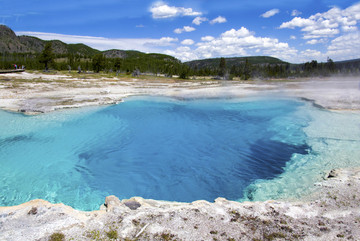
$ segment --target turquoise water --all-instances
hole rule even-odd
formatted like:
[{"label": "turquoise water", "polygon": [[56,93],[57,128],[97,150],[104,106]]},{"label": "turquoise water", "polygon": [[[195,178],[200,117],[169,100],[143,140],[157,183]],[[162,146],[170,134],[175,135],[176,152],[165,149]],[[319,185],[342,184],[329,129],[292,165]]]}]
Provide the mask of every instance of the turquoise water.
[{"label": "turquoise water", "polygon": [[[224,197],[233,200],[260,200],[293,197],[303,194],[322,176],[325,169],[345,165],[358,165],[351,156],[360,154],[359,115],[333,113],[316,108],[308,103],[292,99],[249,99],[178,100],[164,98],[144,97],[130,99],[118,105],[61,111],[35,116],[28,116],[0,111],[0,206],[16,205],[33,199],[41,198],[55,203],[61,202],[81,210],[97,210],[107,195],[116,195],[121,199],[136,196],[153,199],[188,202],[201,199],[212,201],[218,197]],[[334,123],[322,123],[333,119]],[[345,123],[346,128],[341,127],[340,122]],[[333,160],[337,155],[340,160]]]}]

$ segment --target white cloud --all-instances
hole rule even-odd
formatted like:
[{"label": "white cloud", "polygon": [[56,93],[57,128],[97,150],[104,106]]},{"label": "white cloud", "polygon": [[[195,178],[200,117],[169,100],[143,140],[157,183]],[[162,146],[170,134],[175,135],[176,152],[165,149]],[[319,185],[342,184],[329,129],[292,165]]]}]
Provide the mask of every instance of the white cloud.
[{"label": "white cloud", "polygon": [[192,22],[193,24],[198,25],[199,25],[203,22],[208,21],[208,19],[204,17],[199,17],[199,16],[195,18]]},{"label": "white cloud", "polygon": [[272,9],[266,12],[261,15],[260,16],[264,18],[268,18],[273,16],[279,13],[281,11],[278,9]]},{"label": "white cloud", "polygon": [[181,44],[186,45],[193,45],[194,43],[195,42],[191,39],[186,39],[182,41]]},{"label": "white cloud", "polygon": [[298,16],[302,14],[303,13],[299,11],[295,9],[295,11],[294,9],[291,13],[291,16]]},{"label": "white cloud", "polygon": [[317,23],[313,21],[313,20],[301,18],[302,17],[296,17],[291,20],[292,21],[282,23],[279,28],[281,29],[283,28],[287,28],[294,29],[296,27],[302,27],[314,25]]},{"label": "white cloud", "polygon": [[304,56],[306,60],[313,59],[317,59],[323,55],[320,51],[317,50],[307,49],[305,51],[301,51],[300,54],[303,58]]},{"label": "white cloud", "polygon": [[360,3],[357,3],[343,10],[337,7],[333,7],[326,12],[322,13],[318,13],[307,18],[295,17],[291,21],[282,23],[279,28],[281,29],[286,28],[294,29],[295,28],[300,28],[303,33],[303,38],[305,39],[328,38],[332,38],[341,33],[341,31],[346,32],[357,31],[358,20],[360,20]]},{"label": "white cloud", "polygon": [[218,17],[210,21],[210,24],[223,23],[227,22],[227,19],[225,17],[219,16]]},{"label": "white cloud", "polygon": [[157,48],[170,46],[179,41],[177,38],[165,37],[158,39],[145,38],[139,39],[122,38],[114,39],[99,37],[86,36],[72,35],[68,35],[52,33],[34,32],[23,32],[16,32],[17,35],[25,35],[37,37],[44,40],[60,40],[66,43],[82,43],[99,50],[119,49],[126,50],[136,50],[146,52],[152,52],[161,51]]},{"label": "white cloud", "polygon": [[205,42],[214,40],[215,38],[211,36],[204,36],[206,37],[202,37],[201,40],[202,41],[204,41]]},{"label": "white cloud", "polygon": [[196,59],[199,59],[197,55],[192,51],[191,50],[190,48],[186,46],[181,46],[183,47],[178,47],[177,49],[173,50],[167,50],[163,53],[165,54],[173,56],[179,56],[177,55],[181,54],[181,58],[177,57],[183,61],[188,61]]},{"label": "white cloud", "polygon": [[296,40],[297,39],[296,36],[292,35],[290,37],[291,40]]},{"label": "white cloud", "polygon": [[155,19],[159,19],[172,18],[180,16],[199,16],[203,14],[200,12],[193,11],[193,9],[192,8],[188,8],[180,7],[170,6],[163,2],[157,2],[151,7],[150,8],[150,12],[152,13],[152,17]]},{"label": "white cloud", "polygon": [[331,41],[330,45],[328,46],[328,50],[326,54],[328,56],[333,59],[338,60],[344,60],[351,59],[360,58],[360,40],[359,42],[360,36],[360,31],[356,31],[356,32],[349,33],[345,35],[338,37]]},{"label": "white cloud", "polygon": [[329,37],[333,37],[341,32],[338,29],[334,28],[325,28],[323,29],[313,29],[305,34],[304,34],[303,38],[306,39],[324,38]]},{"label": "white cloud", "polygon": [[221,34],[222,39],[235,38],[239,38],[246,37],[252,35],[252,34],[247,28],[243,27],[237,30],[233,29],[232,29]]},{"label": "white cloud", "polygon": [[[306,62],[313,59],[320,61],[326,61],[327,57],[329,57],[334,60],[339,61],[344,60],[355,59],[360,58],[360,40],[359,42],[360,36],[360,31],[355,31],[357,32],[352,32],[336,38],[332,40],[327,48],[327,52],[320,52],[319,50],[309,49],[300,52],[297,60],[302,62]],[[325,41],[329,41],[325,39],[321,40],[315,39],[315,41],[311,40],[307,42],[315,43]]]},{"label": "white cloud", "polygon": [[307,41],[306,44],[310,44],[311,45],[325,43],[327,42],[327,39],[314,39]]},{"label": "white cloud", "polygon": [[191,32],[197,30],[193,27],[189,26],[185,26],[182,28],[178,28],[174,30],[174,33],[180,34],[184,32]]},{"label": "white cloud", "polygon": [[174,43],[179,41],[178,40],[177,38],[165,37],[161,37],[163,38],[150,40],[145,43],[145,45],[150,46],[170,46]]},{"label": "white cloud", "polygon": [[255,34],[244,27],[237,30],[232,29],[223,33],[216,38],[208,36],[201,38],[202,42],[196,43],[196,49],[190,50],[191,54],[185,51],[179,51],[184,49],[169,50],[165,53],[170,53],[176,57],[184,61],[195,59],[219,57],[220,56],[234,56],[265,55],[273,56],[285,60],[289,60],[296,58],[297,50],[290,47],[287,43],[279,42],[279,40],[274,38],[260,37],[255,36]]},{"label": "white cloud", "polygon": [[342,31],[347,32],[357,31],[359,29],[355,26],[342,26]]}]

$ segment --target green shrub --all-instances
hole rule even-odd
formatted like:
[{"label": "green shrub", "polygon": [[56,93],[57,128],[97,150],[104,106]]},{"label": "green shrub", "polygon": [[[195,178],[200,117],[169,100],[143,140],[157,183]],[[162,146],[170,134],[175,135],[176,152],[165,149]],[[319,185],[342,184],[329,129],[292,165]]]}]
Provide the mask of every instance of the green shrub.
[{"label": "green shrub", "polygon": [[61,233],[53,233],[50,237],[49,241],[65,241],[65,235]]},{"label": "green shrub", "polygon": [[117,239],[118,237],[118,232],[115,230],[111,230],[107,232],[106,233],[107,237],[110,239]]}]

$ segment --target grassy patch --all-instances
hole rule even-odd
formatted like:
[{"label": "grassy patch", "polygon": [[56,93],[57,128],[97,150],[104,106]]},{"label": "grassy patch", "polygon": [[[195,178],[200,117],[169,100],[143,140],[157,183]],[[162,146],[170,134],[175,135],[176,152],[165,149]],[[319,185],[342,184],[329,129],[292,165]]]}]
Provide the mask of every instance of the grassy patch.
[{"label": "grassy patch", "polygon": [[169,241],[174,240],[175,235],[168,233],[163,233],[159,236],[163,239],[161,240]]},{"label": "grassy patch", "polygon": [[106,236],[110,239],[117,239],[118,237],[118,232],[115,230],[111,230],[107,232],[106,231]]},{"label": "grassy patch", "polygon": [[65,235],[61,233],[54,233],[50,236],[49,241],[65,241]]},{"label": "grassy patch", "polygon": [[275,233],[265,234],[263,236],[265,240],[269,240],[270,241],[276,239],[280,239],[278,238],[282,239],[286,238],[286,235],[282,233],[277,232],[273,232]]}]

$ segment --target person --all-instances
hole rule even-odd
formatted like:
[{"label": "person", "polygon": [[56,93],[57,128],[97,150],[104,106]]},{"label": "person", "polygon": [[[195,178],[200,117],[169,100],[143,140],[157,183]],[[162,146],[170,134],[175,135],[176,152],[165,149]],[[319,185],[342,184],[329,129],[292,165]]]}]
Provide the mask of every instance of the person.
[{"label": "person", "polygon": [[15,70],[17,70],[17,65],[15,63],[14,68],[15,66]]}]

